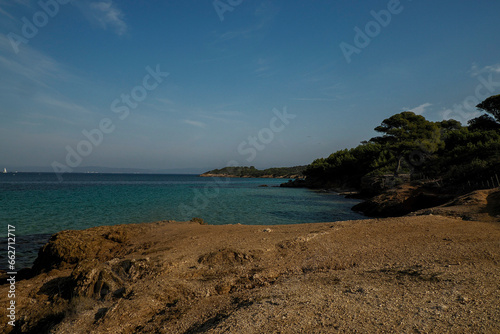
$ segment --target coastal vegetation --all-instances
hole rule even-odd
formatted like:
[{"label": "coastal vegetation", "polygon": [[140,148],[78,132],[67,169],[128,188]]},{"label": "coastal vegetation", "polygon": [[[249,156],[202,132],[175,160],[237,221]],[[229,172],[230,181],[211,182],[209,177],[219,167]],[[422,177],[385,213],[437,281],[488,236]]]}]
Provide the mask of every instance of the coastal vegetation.
[{"label": "coastal vegetation", "polygon": [[[372,192],[384,189],[382,179],[386,176],[390,176],[397,181],[429,179],[436,180],[438,184],[449,187],[464,188],[487,181],[488,185],[498,185],[497,173],[500,169],[500,94],[489,98],[477,105],[478,109],[486,113],[469,121],[466,126],[453,119],[433,122],[420,115],[407,111],[396,114],[384,120],[374,129],[381,135],[362,142],[359,146],[334,152],[330,156],[314,160],[304,171],[307,186],[327,188],[332,187],[353,188]],[[376,183],[379,188],[369,187]]]},{"label": "coastal vegetation", "polygon": [[241,167],[225,167],[220,169],[216,169],[206,172],[200,176],[217,176],[246,177],[259,178],[263,177],[282,178],[297,178],[303,176],[302,172],[306,169],[307,166],[281,167],[264,169],[260,170],[253,166],[247,167]]}]

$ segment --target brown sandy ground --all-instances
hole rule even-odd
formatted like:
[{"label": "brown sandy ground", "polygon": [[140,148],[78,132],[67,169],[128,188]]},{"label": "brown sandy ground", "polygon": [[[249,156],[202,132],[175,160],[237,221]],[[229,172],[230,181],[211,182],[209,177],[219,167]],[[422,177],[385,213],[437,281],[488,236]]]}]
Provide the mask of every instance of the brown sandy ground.
[{"label": "brown sandy ground", "polygon": [[55,235],[40,254],[34,269],[42,273],[28,280],[18,281],[16,287],[17,322],[15,327],[6,324],[7,285],[0,286],[1,333],[338,333],[500,333],[500,208],[500,191],[476,191],[447,205],[403,217],[354,221],[281,226],[203,225],[193,222],[165,222],[92,228],[84,231],[64,231]]}]

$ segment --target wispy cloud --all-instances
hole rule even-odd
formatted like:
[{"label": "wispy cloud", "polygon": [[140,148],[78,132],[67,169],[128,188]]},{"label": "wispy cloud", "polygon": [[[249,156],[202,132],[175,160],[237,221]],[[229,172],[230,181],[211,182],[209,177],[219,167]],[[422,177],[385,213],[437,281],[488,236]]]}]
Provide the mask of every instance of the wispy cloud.
[{"label": "wispy cloud", "polygon": [[75,5],[89,21],[105,30],[110,29],[114,31],[119,36],[123,35],[128,31],[128,27],[125,21],[125,16],[113,1],[109,0],[103,0],[105,1],[89,2],[74,2]]},{"label": "wispy cloud", "polygon": [[232,54],[228,52],[223,55],[215,57],[211,57],[203,59],[197,60],[196,59],[195,63],[203,63],[216,62],[233,58],[237,57],[237,54],[235,53]]},{"label": "wispy cloud", "polygon": [[425,103],[423,104],[418,106],[409,110],[409,111],[413,112],[418,115],[422,115],[428,107],[432,106],[432,104],[430,103]]},{"label": "wispy cloud", "polygon": [[477,63],[473,63],[469,72],[470,72],[473,77],[481,74],[488,73],[500,73],[500,63],[495,64],[482,67],[481,69]]},{"label": "wispy cloud", "polygon": [[270,59],[260,58],[256,61],[256,68],[253,72],[259,77],[270,77],[276,73],[276,71],[273,71],[271,64],[274,62]]},{"label": "wispy cloud", "polygon": [[222,110],[214,113],[214,115],[229,116],[235,116],[239,117],[243,115],[244,114],[240,111]]},{"label": "wispy cloud", "polygon": [[257,63],[257,67],[258,66],[255,72],[262,72],[270,69],[270,65],[271,61],[269,59],[259,58],[256,63]]},{"label": "wispy cloud", "polygon": [[[125,20],[125,16],[122,10],[111,0],[101,0],[97,1],[87,0],[83,0],[79,1],[71,1],[71,4],[74,5],[89,22],[105,30],[111,30],[120,36],[125,34],[128,30],[128,26]],[[32,11],[36,9],[41,10],[37,1],[29,0],[0,0],[0,15],[8,17],[11,25],[14,22],[22,24],[19,20],[20,18],[10,12],[15,10],[17,11],[24,8]],[[8,23],[2,22],[3,27]]]},{"label": "wispy cloud", "polygon": [[7,15],[12,18],[12,16],[4,9],[7,7],[12,7],[20,5],[25,7],[30,8],[32,7],[31,4],[30,0],[0,0],[0,7],[1,5],[0,12],[1,12]]},{"label": "wispy cloud", "polygon": [[30,0],[0,0],[0,5],[4,6],[6,5],[19,4],[27,7],[31,7],[31,5]]},{"label": "wispy cloud", "polygon": [[200,115],[200,118],[201,117],[215,121],[219,123],[240,123],[244,122],[240,119],[242,115],[242,113],[238,111],[218,111],[213,113]]},{"label": "wispy cloud", "polygon": [[160,103],[169,105],[173,105],[174,103],[173,101],[167,98],[156,98],[156,101],[160,102]]},{"label": "wispy cloud", "polygon": [[61,123],[76,126],[77,124],[76,122],[66,117],[62,117],[45,113],[33,112],[26,116],[26,120],[22,120],[18,122],[20,125],[37,126],[42,126],[45,122],[49,122],[54,124],[59,124]]},{"label": "wispy cloud", "polygon": [[36,101],[47,106],[51,108],[56,108],[64,110],[66,112],[74,114],[79,114],[88,115],[93,113],[86,108],[71,101],[64,99],[59,99],[52,96],[45,95],[41,95],[36,98]]},{"label": "wispy cloud", "polygon": [[488,73],[489,72],[500,73],[500,64],[494,64],[496,65],[486,66],[485,69]]},{"label": "wispy cloud", "polygon": [[[335,78],[334,70],[335,62],[328,62],[315,67],[315,68],[304,73],[302,76],[305,82],[314,83],[323,81],[327,82],[331,82],[332,78]],[[336,88],[339,84],[337,83],[334,88]]]},{"label": "wispy cloud", "polygon": [[67,86],[69,82],[74,85],[87,84],[86,80],[72,73],[71,69],[45,54],[35,49],[29,45],[25,45],[22,52],[15,54],[12,50],[10,43],[5,36],[0,35],[0,73],[2,77],[0,84],[0,96],[4,99],[0,108],[5,116],[3,122],[8,125],[13,124],[21,125],[36,124],[48,126],[52,129],[56,125],[75,125],[79,122],[87,120],[94,112],[74,102],[72,98],[61,92],[61,87]]},{"label": "wispy cloud", "polygon": [[268,23],[268,22],[273,20],[275,16],[279,13],[280,9],[277,7],[273,1],[264,1],[256,8],[254,14],[263,24]]},{"label": "wispy cloud", "polygon": [[0,9],[0,14],[4,15],[11,19],[12,20],[14,20],[14,17],[12,15],[2,8],[3,7],[2,5],[2,4],[0,1],[0,6],[1,6]]},{"label": "wispy cloud", "polygon": [[196,121],[186,119],[182,121],[183,123],[191,125],[197,127],[202,128],[206,128],[207,125],[206,124],[202,122]]},{"label": "wispy cloud", "polygon": [[177,109],[176,103],[172,100],[168,98],[164,97],[158,97],[160,98],[148,99],[142,103],[143,106],[152,110],[158,111],[162,113],[177,113],[181,112]]},{"label": "wispy cloud", "polygon": [[267,1],[262,3],[256,8],[254,13],[255,19],[255,23],[243,29],[230,31],[226,31],[219,35],[216,42],[224,42],[238,38],[248,38],[257,32],[268,26],[269,24],[277,14],[279,10],[271,1]]},{"label": "wispy cloud", "polygon": [[301,101],[334,101],[338,99],[333,98],[309,98],[305,97],[307,98],[292,98],[292,100]]},{"label": "wispy cloud", "polygon": [[270,17],[259,17],[257,14],[258,18],[256,23],[244,29],[229,31],[227,31],[218,36],[218,41],[224,42],[238,38],[247,38],[266,27],[270,21]]},{"label": "wispy cloud", "polygon": [[12,48],[9,40],[4,36],[0,34],[0,71],[4,80],[0,87],[11,90],[16,86],[16,83],[22,82],[22,86],[29,85],[35,85],[38,87],[49,88],[49,81],[77,82],[79,79],[73,75],[61,64],[52,58],[32,48],[28,45],[24,46],[23,52],[17,55],[12,52]]}]

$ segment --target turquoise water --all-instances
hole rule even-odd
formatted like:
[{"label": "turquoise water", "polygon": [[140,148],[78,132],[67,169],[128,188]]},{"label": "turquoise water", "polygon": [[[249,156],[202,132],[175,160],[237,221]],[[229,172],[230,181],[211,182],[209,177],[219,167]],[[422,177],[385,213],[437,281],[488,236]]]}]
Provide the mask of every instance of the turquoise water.
[{"label": "turquoise water", "polygon": [[[85,229],[93,226],[148,222],[163,220],[188,220],[194,217],[201,217],[209,224],[248,224],[263,225],[290,224],[359,219],[365,218],[349,209],[359,201],[327,193],[321,193],[305,189],[279,188],[279,184],[288,180],[280,179],[226,178],[204,178],[193,175],[106,174],[64,174],[64,182],[59,182],[55,175],[50,173],[0,174],[0,218],[3,223],[1,245],[5,249],[8,223],[16,227],[16,253],[18,268],[32,264],[39,247],[43,245],[53,233],[68,229]],[[0,269],[6,269],[5,254],[0,254]],[[269,187],[258,187],[265,184]]]}]

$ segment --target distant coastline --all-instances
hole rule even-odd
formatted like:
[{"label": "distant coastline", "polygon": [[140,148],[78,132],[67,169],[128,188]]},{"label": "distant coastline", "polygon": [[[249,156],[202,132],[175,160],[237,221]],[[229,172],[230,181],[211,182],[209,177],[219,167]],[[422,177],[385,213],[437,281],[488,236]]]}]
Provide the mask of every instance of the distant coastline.
[{"label": "distant coastline", "polygon": [[260,170],[252,166],[250,167],[225,167],[221,169],[216,169],[200,174],[200,177],[219,177],[242,178],[279,178],[300,179],[304,177],[303,172],[307,166],[283,167],[271,168]]},{"label": "distant coastline", "polygon": [[239,175],[220,173],[213,173],[208,172],[198,175],[201,177],[219,177],[240,178],[271,178],[294,179],[301,177],[301,176],[296,175],[284,176],[277,176],[269,174],[265,175],[258,176],[246,175]]}]

